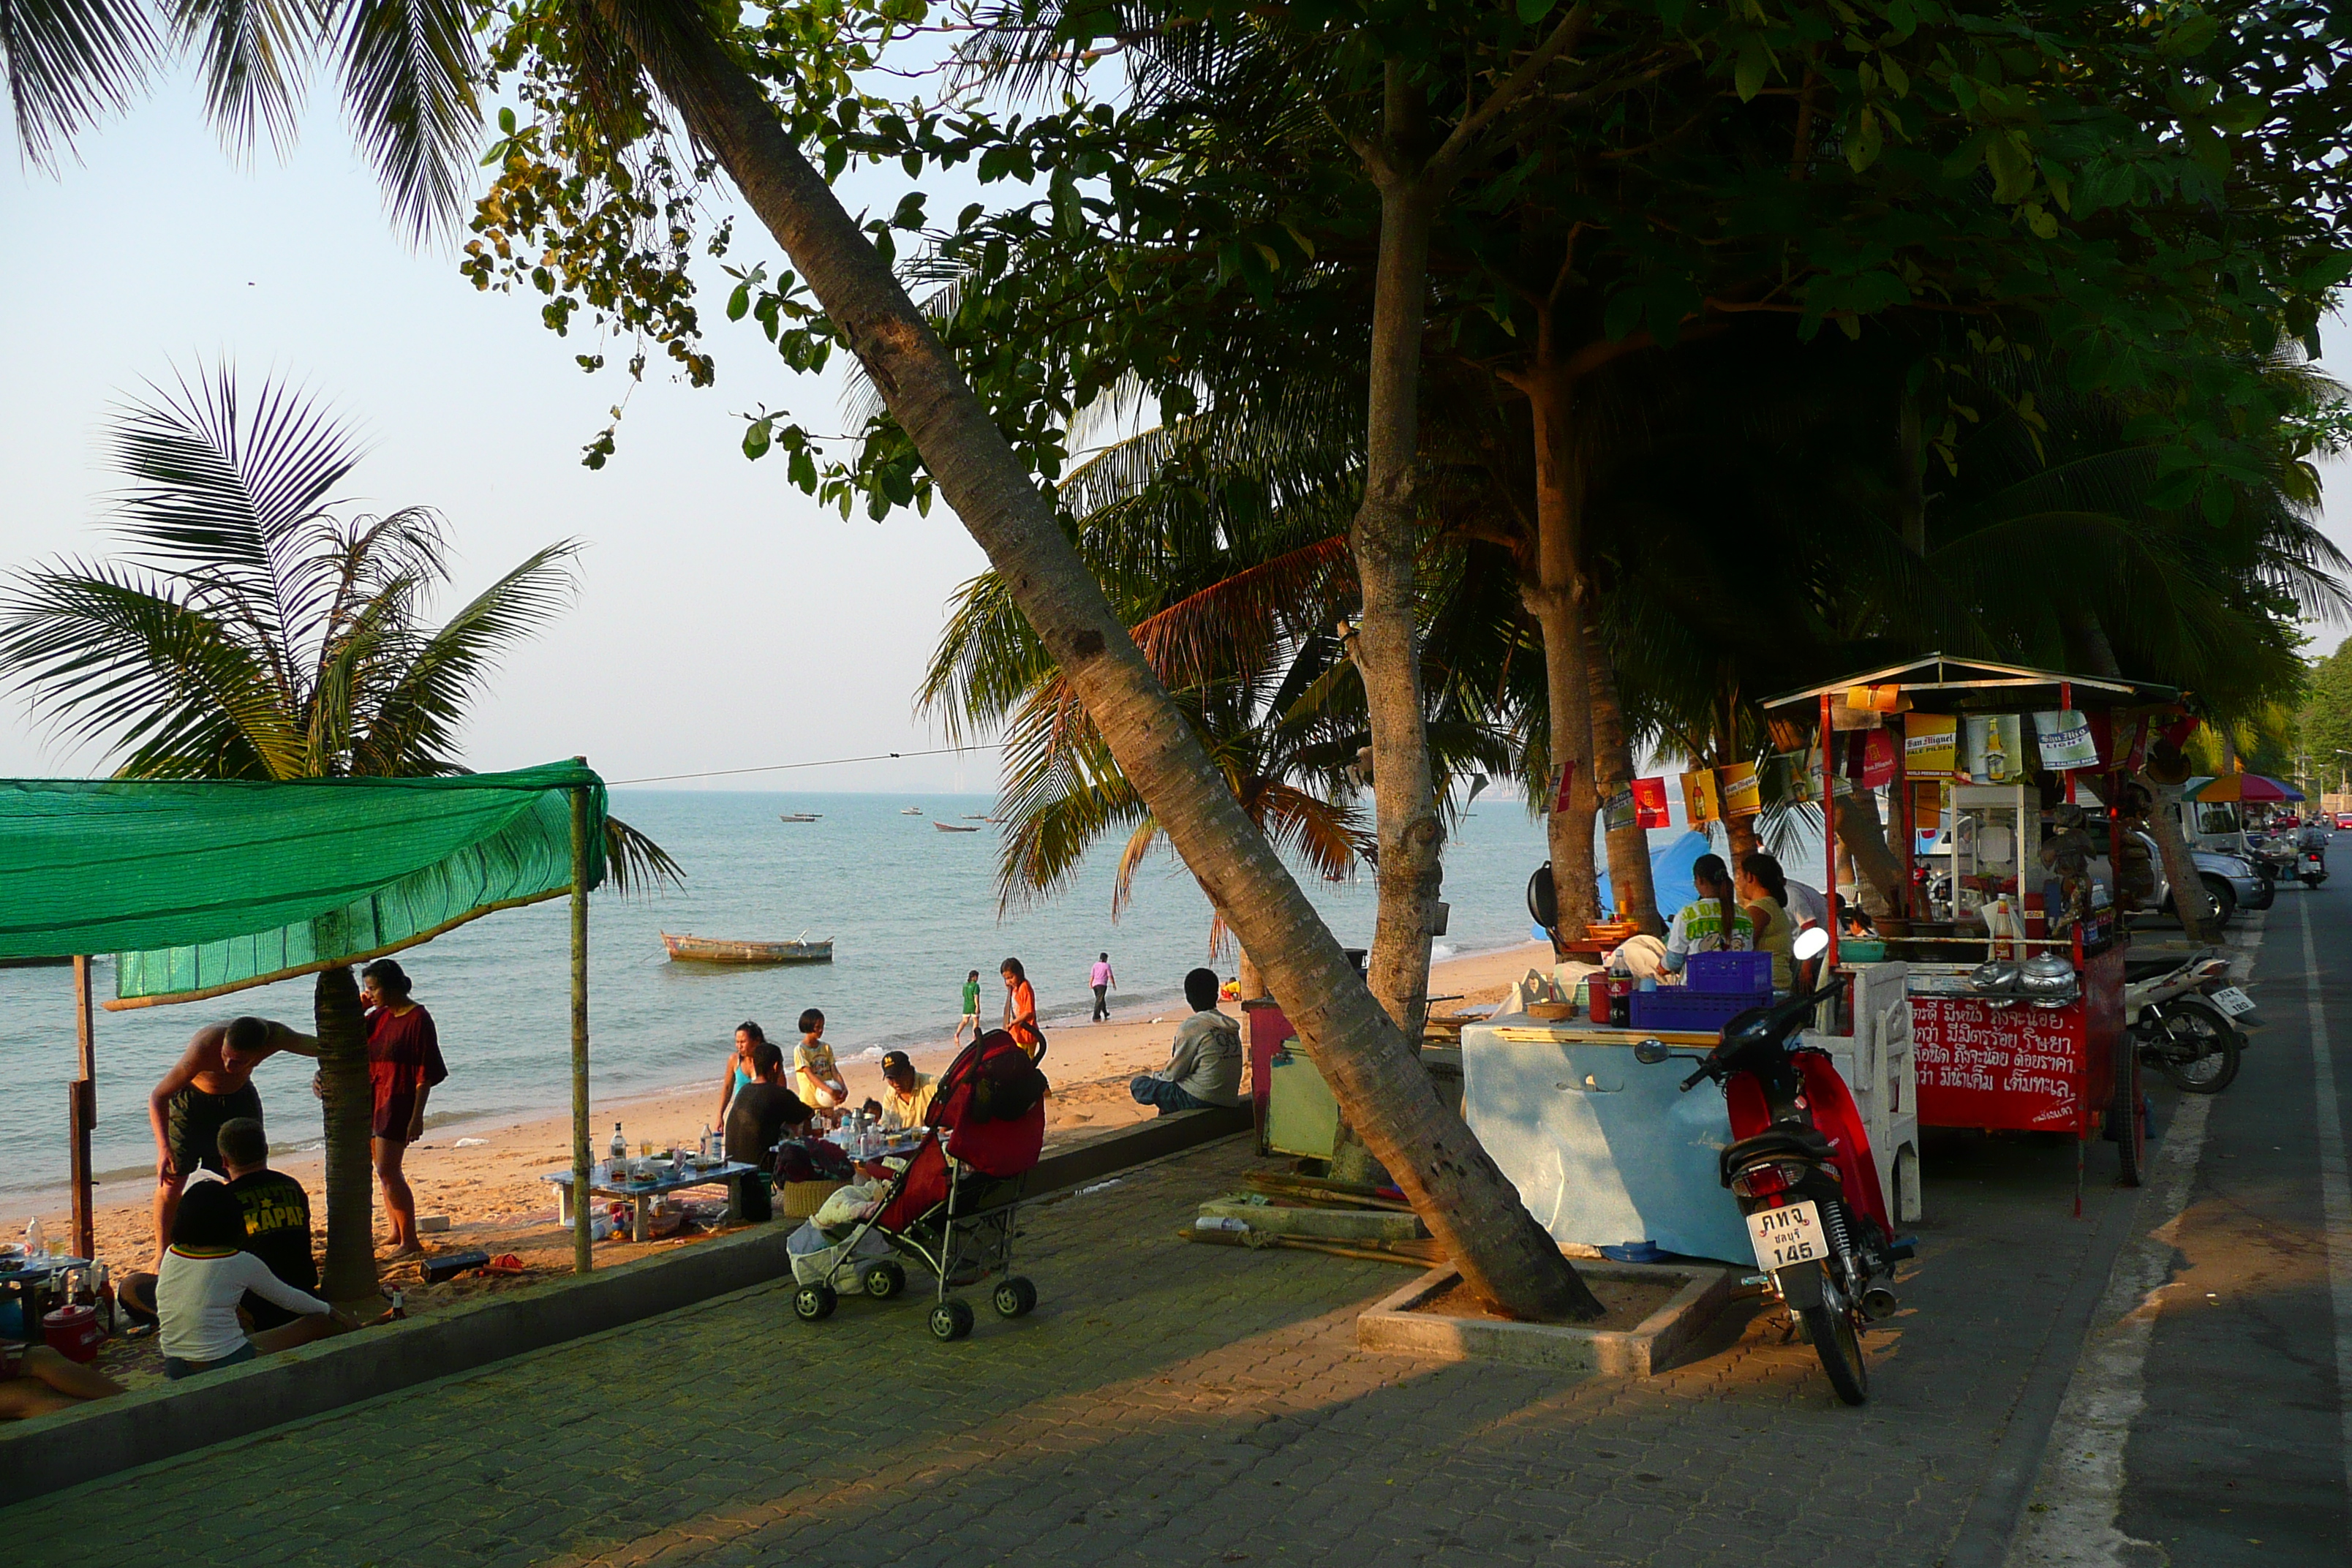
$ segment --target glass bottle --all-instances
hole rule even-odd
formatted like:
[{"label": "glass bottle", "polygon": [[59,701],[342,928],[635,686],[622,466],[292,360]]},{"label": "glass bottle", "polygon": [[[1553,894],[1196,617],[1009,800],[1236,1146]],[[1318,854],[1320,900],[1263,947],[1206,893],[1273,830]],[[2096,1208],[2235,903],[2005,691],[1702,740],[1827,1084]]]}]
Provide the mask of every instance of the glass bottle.
[{"label": "glass bottle", "polygon": [[616,1121],[609,1151],[613,1167],[612,1179],[617,1181],[624,1179],[628,1153],[627,1143],[620,1123]]}]

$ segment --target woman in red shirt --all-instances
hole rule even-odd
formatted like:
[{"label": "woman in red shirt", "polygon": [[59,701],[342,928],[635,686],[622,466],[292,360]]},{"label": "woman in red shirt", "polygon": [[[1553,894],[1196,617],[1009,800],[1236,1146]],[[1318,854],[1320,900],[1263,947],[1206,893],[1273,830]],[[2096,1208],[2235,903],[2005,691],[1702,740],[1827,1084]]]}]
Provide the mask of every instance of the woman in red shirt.
[{"label": "woman in red shirt", "polygon": [[388,958],[373,961],[362,970],[362,1000],[370,1006],[368,1051],[373,1098],[372,1151],[393,1231],[392,1243],[395,1257],[424,1252],[416,1227],[415,1196],[401,1169],[406,1146],[421,1137],[427,1092],[447,1076],[431,1015],[410,999],[411,981],[398,963]]}]

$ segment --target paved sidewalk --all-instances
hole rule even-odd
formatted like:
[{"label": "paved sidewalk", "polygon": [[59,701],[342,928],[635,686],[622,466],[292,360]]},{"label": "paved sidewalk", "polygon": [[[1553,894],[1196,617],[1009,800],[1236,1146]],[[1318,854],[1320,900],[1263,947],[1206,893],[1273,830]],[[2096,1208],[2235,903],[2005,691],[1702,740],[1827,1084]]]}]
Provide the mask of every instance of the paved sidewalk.
[{"label": "paved sidewalk", "polygon": [[2090,1146],[2085,1216],[2072,1218],[2073,1149],[2063,1142],[1962,1141],[1929,1152],[1923,1248],[1894,1330],[1871,1335],[1874,1400],[1860,1411],[1837,1405],[1805,1344],[1782,1345],[1771,1322],[1732,1323],[1703,1359],[1650,1383],[1585,1381],[1496,1365],[1425,1363],[1357,1350],[1354,1313],[1408,1276],[1390,1265],[1184,1245],[1172,1233],[1251,1161],[1235,1139],[1032,1211],[1025,1247],[1044,1300],[1034,1318],[1007,1325],[985,1310],[973,1340],[940,1347],[924,1333],[920,1302],[846,1301],[826,1324],[794,1322],[782,1286],[758,1289],[0,1512],[0,1527],[24,1559],[245,1565],[691,1564],[1316,1564],[1371,1568],[1424,1563],[1715,1565],[1827,1560],[1924,1568],[2013,1515],[2018,1443],[2038,1457],[2037,1397],[2074,1363],[2063,1313],[2106,1278],[2100,1241],[2121,1213],[2109,1147]]}]

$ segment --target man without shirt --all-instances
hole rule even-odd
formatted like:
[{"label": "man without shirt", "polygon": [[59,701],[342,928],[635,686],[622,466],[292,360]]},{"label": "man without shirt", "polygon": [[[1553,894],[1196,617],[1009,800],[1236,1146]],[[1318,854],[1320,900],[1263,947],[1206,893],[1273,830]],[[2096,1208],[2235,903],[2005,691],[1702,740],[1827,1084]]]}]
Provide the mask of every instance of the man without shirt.
[{"label": "man without shirt", "polygon": [[154,1208],[158,1240],[153,1268],[160,1270],[184,1182],[200,1165],[226,1175],[216,1142],[223,1124],[239,1118],[263,1121],[261,1103],[250,1079],[256,1068],[280,1050],[313,1058],[319,1055],[318,1041],[278,1022],[247,1016],[200,1028],[181,1058],[158,1083],[150,1097],[151,1121],[159,1153]]}]

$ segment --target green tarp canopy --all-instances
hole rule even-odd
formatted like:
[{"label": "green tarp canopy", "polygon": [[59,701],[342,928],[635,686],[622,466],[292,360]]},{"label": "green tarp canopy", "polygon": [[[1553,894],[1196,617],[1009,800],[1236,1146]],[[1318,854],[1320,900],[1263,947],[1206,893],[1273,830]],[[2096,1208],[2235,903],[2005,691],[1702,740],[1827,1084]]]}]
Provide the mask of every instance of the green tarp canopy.
[{"label": "green tarp canopy", "polygon": [[421,779],[360,778],[285,782],[0,781],[0,959],[117,952],[117,1006],[198,998],[394,952],[492,911],[562,895],[572,889],[572,795],[589,795],[589,888],[604,879],[604,784],[583,763],[568,762],[514,772]]}]

